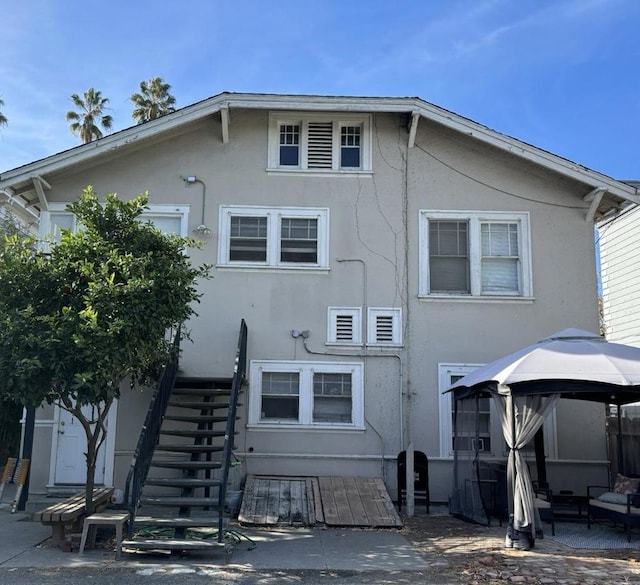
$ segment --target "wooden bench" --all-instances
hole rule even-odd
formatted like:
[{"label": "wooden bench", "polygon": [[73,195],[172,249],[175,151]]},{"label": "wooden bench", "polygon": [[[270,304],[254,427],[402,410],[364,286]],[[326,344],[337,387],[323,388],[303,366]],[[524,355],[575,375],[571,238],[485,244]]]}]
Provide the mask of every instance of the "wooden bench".
[{"label": "wooden bench", "polygon": [[[33,515],[33,520],[40,521],[43,525],[52,525],[52,534],[53,544],[59,546],[63,544],[65,540],[66,530],[67,526],[72,526],[73,531],[80,532],[82,529],[83,521],[86,514],[85,499],[86,497],[84,491],[68,498],[39,511]],[[93,490],[93,495],[92,499],[94,507],[94,511],[98,512],[106,507],[109,503],[113,492],[113,488],[98,488]]]}]

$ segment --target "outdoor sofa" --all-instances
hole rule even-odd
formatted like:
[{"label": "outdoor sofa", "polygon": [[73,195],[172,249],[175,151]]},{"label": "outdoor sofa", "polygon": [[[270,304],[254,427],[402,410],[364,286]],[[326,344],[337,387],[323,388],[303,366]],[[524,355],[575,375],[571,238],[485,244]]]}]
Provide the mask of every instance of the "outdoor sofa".
[{"label": "outdoor sofa", "polygon": [[588,528],[590,529],[592,520],[603,519],[622,524],[626,530],[628,541],[631,541],[631,528],[640,526],[640,478],[627,477],[618,473],[613,486],[602,486],[592,485],[587,487],[587,493],[588,507],[587,511],[588,521]]}]

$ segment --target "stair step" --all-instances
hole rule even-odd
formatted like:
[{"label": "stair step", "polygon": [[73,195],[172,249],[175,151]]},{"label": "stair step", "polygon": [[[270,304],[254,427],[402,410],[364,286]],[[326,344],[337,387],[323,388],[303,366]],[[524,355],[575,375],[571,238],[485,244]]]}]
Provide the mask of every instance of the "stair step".
[{"label": "stair step", "polygon": [[181,388],[177,388],[173,387],[172,394],[176,395],[193,396],[211,397],[220,396],[229,396],[231,392],[231,388],[193,388],[189,387]]},{"label": "stair step", "polygon": [[152,460],[151,465],[153,467],[172,469],[197,470],[217,469],[221,468],[222,462],[193,461],[157,460]]},{"label": "stair step", "polygon": [[142,497],[140,501],[142,505],[157,506],[168,506],[189,508],[198,507],[204,507],[217,508],[218,502],[218,498],[188,497],[157,496],[155,497]]},{"label": "stair step", "polygon": [[232,378],[208,378],[186,377],[178,377],[175,382],[174,388],[231,388],[232,384]]},{"label": "stair step", "polygon": [[134,524],[135,528],[148,526],[169,527],[173,527],[196,528],[201,527],[205,528],[212,527],[217,527],[219,522],[218,518],[208,517],[166,517],[144,516],[136,516]]},{"label": "stair step", "polygon": [[147,478],[145,485],[163,486],[168,487],[185,488],[194,487],[192,488],[205,487],[217,487],[220,485],[220,481],[216,479],[186,478],[187,479],[179,478],[172,479],[170,478]]},{"label": "stair step", "polygon": [[178,444],[164,445],[161,444],[156,446],[155,451],[175,452],[190,453],[198,453],[219,452],[223,451],[223,445],[196,445],[190,444],[176,445]]},{"label": "stair step", "polygon": [[200,402],[180,401],[176,401],[170,400],[168,404],[171,406],[183,408],[189,408],[201,410],[210,410],[228,408],[230,404],[227,402]]},{"label": "stair step", "polygon": [[208,423],[227,422],[227,416],[203,415],[194,415],[190,416],[186,415],[165,415],[164,420],[167,421],[181,422],[204,423]]},{"label": "stair step", "polygon": [[159,435],[172,436],[186,437],[199,438],[208,438],[225,437],[225,430],[200,430],[196,429],[192,430],[171,430],[161,430]]},{"label": "stair step", "polygon": [[142,540],[126,540],[122,542],[122,547],[127,549],[150,550],[193,550],[224,549],[225,543],[219,543],[214,539],[209,539],[205,540],[199,539],[146,539]]}]

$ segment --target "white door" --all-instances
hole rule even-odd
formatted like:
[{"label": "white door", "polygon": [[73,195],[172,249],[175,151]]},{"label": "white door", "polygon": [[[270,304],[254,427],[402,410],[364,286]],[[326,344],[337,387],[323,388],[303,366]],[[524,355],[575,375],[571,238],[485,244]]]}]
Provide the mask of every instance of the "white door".
[{"label": "white door", "polygon": [[[79,484],[84,485],[86,481],[86,459],[85,455],[87,446],[86,436],[83,428],[79,421],[66,410],[58,407],[57,438],[57,444],[55,456],[54,484]],[[95,484],[103,484],[105,477],[105,463],[106,441],[100,449],[96,465],[95,478]],[[85,406],[83,411],[87,417],[91,415],[92,406]]]}]

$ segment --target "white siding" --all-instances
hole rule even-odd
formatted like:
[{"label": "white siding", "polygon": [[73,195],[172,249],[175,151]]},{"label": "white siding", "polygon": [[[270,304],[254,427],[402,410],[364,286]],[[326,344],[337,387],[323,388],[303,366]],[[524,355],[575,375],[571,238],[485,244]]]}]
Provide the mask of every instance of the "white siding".
[{"label": "white siding", "polygon": [[603,306],[603,313],[607,338],[614,341],[640,346],[640,209],[634,208],[625,212],[612,221],[601,224],[598,231],[599,237]]}]

